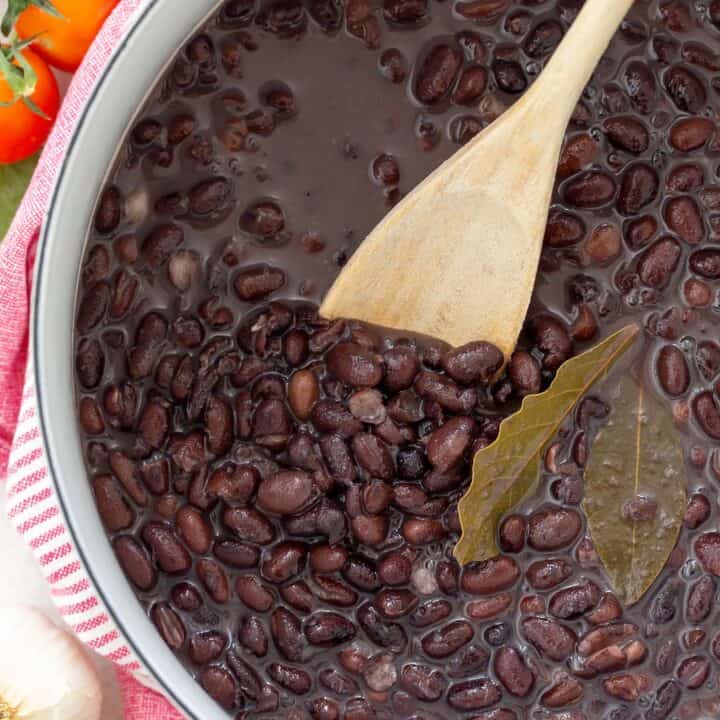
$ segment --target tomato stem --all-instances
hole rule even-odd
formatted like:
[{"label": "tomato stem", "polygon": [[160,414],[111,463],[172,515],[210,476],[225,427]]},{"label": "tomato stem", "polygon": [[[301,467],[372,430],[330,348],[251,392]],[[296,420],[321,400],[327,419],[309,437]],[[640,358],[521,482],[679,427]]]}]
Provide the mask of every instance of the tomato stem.
[{"label": "tomato stem", "polygon": [[32,112],[46,120],[50,121],[51,119],[47,114],[43,112],[41,108],[29,97],[22,97],[22,101]]},{"label": "tomato stem", "polygon": [[1,104],[5,106],[11,105],[20,100],[31,97],[35,91],[37,80],[37,76],[33,68],[27,61],[18,47],[17,39],[12,37],[9,45],[0,48],[0,72],[4,77],[13,93],[13,97],[11,101]]},{"label": "tomato stem", "polygon": [[49,0],[9,0],[6,12],[2,20],[0,31],[9,38],[9,44],[0,47],[0,73],[4,78],[13,93],[12,101],[0,103],[0,107],[5,107],[21,101],[36,114],[48,120],[44,112],[31,100],[37,84],[37,76],[32,67],[26,60],[22,54],[22,50],[29,46],[40,35],[38,34],[24,40],[19,40],[14,31],[15,24],[20,14],[26,9],[32,6],[37,7],[53,16],[64,18]]}]

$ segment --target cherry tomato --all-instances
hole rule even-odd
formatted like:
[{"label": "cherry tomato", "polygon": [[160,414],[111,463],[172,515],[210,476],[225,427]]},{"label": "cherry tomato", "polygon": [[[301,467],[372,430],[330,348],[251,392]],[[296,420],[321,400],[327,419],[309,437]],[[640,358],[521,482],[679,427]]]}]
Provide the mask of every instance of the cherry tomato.
[{"label": "cherry tomato", "polygon": [[63,18],[55,17],[37,7],[29,7],[20,14],[15,27],[17,34],[23,39],[38,35],[32,47],[50,64],[60,69],[71,72],[77,69],[95,36],[107,17],[119,0],[53,0],[53,4]]},{"label": "cherry tomato", "polygon": [[[28,48],[21,51],[23,56],[32,67],[37,75],[37,83],[30,99],[48,118],[43,117],[29,108],[22,100],[18,100],[7,106],[0,105],[0,163],[5,164],[22,160],[34,154],[46,140],[57,114],[60,102],[60,96],[55,78],[45,61]],[[3,75],[0,73],[0,103],[12,102],[13,93]]]}]

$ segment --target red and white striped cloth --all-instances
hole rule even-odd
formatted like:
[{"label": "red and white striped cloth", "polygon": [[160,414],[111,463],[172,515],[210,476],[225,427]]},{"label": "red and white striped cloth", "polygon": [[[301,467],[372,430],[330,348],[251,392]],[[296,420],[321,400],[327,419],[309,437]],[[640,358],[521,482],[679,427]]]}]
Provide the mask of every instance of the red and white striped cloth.
[{"label": "red and white striped cloth", "polygon": [[28,191],[6,238],[0,247],[0,477],[7,476],[8,515],[37,557],[59,611],[68,624],[87,645],[115,663],[124,703],[125,720],[181,720],[183,716],[161,695],[138,682],[133,673],[142,668],[113,622],[85,571],[62,516],[45,460],[40,435],[31,361],[28,356],[29,307],[35,250],[41,224],[46,214],[52,187],[78,116],[115,47],[132,22],[136,12],[145,0],[121,0],[99,34],[69,88],[54,129],[45,147]]}]

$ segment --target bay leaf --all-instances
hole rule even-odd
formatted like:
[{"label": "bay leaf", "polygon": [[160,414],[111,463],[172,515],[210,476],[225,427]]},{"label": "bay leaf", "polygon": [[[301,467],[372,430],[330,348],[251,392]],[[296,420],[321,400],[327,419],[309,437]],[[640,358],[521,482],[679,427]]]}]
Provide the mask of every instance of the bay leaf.
[{"label": "bay leaf", "polygon": [[682,525],[686,502],[686,475],[681,441],[668,407],[656,398],[653,393],[629,375],[624,375],[611,397],[611,411],[607,424],[600,429],[592,445],[585,473],[585,496],[582,504],[594,544],[616,593],[625,605],[632,605],[642,597],[664,566],[677,541]]},{"label": "bay leaf", "polygon": [[630,325],[618,331],[596,346],[564,363],[549,388],[543,393],[525,397],[519,411],[505,419],[501,424],[497,439],[489,446],[476,453],[473,462],[471,485],[458,506],[462,534],[454,550],[455,557],[460,564],[488,559],[500,553],[496,541],[496,526],[500,518],[536,486],[539,475],[539,465],[544,449],[578,401],[588,390],[632,344],[639,331],[637,325]]}]

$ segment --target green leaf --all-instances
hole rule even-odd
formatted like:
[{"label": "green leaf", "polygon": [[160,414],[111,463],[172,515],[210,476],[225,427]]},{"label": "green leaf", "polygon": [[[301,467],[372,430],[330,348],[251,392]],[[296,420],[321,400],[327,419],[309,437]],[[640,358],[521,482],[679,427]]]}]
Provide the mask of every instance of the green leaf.
[{"label": "green leaf", "polygon": [[459,514],[463,532],[454,552],[456,558],[461,564],[488,559],[498,554],[499,550],[496,543],[496,525],[500,518],[521,500],[536,485],[539,474],[539,465],[544,449],[578,401],[586,392],[632,344],[639,331],[637,326],[631,325],[620,330],[592,349],[567,361],[562,365],[550,387],[542,394],[526,397],[519,411],[502,422],[497,440],[476,454],[474,459],[471,485],[459,504]]},{"label": "green leaf", "polygon": [[593,542],[616,593],[625,605],[632,605],[642,597],[664,566],[677,541],[682,525],[686,502],[686,482],[684,460],[680,437],[666,404],[662,403],[646,388],[628,375],[624,375],[611,395],[611,412],[608,422],[599,432],[592,446],[585,474],[585,496],[583,504]]},{"label": "green leaf", "polygon": [[36,165],[39,157],[35,156],[21,162],[10,165],[0,165],[0,240],[5,236],[16,210],[24,194]]}]

